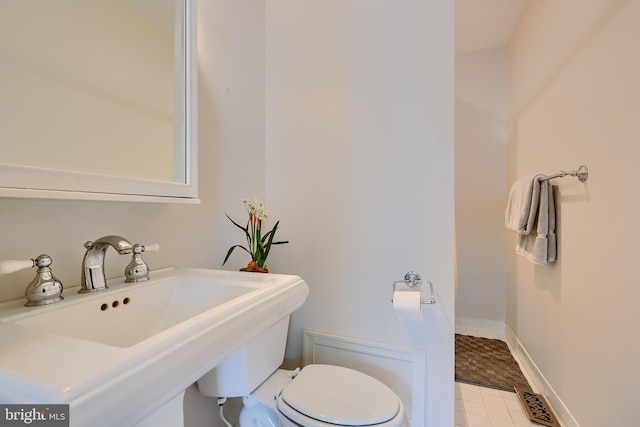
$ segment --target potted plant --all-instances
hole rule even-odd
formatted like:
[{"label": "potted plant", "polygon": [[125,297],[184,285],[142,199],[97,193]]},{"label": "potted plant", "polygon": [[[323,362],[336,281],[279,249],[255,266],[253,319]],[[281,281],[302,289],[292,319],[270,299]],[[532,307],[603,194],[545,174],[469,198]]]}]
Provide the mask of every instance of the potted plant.
[{"label": "potted plant", "polygon": [[234,225],[244,231],[247,242],[247,247],[240,245],[234,245],[228,251],[223,262],[223,266],[236,248],[240,248],[245,251],[251,256],[251,260],[246,268],[242,268],[241,271],[260,272],[268,273],[265,263],[270,251],[272,245],[283,244],[289,243],[286,241],[274,241],[275,234],[279,224],[278,220],[272,229],[263,235],[262,232],[262,221],[267,219],[267,210],[263,203],[255,198],[251,200],[247,199],[243,199],[243,203],[249,217],[245,226],[242,226],[225,214]]}]

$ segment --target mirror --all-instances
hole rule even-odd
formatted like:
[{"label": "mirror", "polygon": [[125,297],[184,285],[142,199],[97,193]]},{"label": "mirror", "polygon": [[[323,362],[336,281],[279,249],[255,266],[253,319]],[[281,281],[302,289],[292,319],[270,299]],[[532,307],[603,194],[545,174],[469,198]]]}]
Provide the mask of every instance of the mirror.
[{"label": "mirror", "polygon": [[0,116],[0,196],[105,199],[122,200],[124,196],[164,198],[168,197],[194,199],[197,195],[195,175],[195,0],[3,0],[0,4]]}]

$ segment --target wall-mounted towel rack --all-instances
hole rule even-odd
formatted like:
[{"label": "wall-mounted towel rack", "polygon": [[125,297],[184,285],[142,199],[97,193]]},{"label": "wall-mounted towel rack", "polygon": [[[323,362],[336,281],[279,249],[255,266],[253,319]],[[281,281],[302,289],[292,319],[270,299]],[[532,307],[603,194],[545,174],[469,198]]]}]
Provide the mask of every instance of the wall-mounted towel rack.
[{"label": "wall-mounted towel rack", "polygon": [[573,171],[567,172],[561,169],[558,173],[544,177],[539,181],[544,181],[552,179],[561,177],[570,176],[577,177],[579,181],[583,182],[587,180],[588,176],[588,169],[586,165],[581,165],[578,169]]}]

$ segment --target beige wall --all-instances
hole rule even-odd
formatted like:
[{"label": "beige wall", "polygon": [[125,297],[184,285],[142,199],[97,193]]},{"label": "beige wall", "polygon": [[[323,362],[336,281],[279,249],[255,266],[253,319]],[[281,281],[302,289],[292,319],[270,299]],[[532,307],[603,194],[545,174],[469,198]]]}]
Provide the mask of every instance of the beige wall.
[{"label": "beige wall", "polygon": [[506,196],[506,121],[507,95],[506,90],[507,56],[506,47],[482,50],[456,55],[455,80],[455,162],[456,230],[458,278],[458,292],[456,302],[456,319],[460,325],[468,319],[494,322],[499,325],[504,323],[506,306],[506,257],[503,236],[503,215]]},{"label": "beige wall", "polygon": [[638,48],[640,37],[640,1],[631,1],[567,2],[529,2],[509,47],[510,134],[509,139],[509,185],[519,176],[540,172],[551,173],[559,169],[577,168],[581,164],[589,165],[590,177],[584,184],[572,178],[554,180],[560,192],[557,208],[559,215],[558,227],[559,257],[557,264],[537,266],[513,254],[514,236],[509,238],[507,321],[554,389],[582,427],[627,426],[638,425],[634,399],[640,372],[636,360],[640,347],[637,331],[640,315],[636,307],[640,292],[637,264],[640,253],[638,246],[640,207],[638,188],[640,183],[635,164],[640,154],[638,119],[640,110],[640,54]]}]

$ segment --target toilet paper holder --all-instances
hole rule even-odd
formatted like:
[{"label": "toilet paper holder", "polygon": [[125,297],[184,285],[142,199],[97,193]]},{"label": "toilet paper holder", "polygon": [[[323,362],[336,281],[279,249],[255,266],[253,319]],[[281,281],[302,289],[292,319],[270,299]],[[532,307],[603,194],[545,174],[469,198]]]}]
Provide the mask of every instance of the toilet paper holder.
[{"label": "toilet paper holder", "polygon": [[433,286],[431,282],[427,280],[423,281],[421,277],[417,272],[413,271],[408,271],[405,275],[403,280],[397,280],[393,282],[392,299],[393,303],[393,295],[398,289],[398,284],[402,284],[407,287],[411,290],[415,290],[417,292],[422,292],[422,283],[428,284],[429,290],[429,298],[421,298],[420,303],[423,304],[435,304],[436,302],[434,294]]}]

